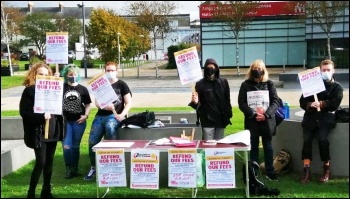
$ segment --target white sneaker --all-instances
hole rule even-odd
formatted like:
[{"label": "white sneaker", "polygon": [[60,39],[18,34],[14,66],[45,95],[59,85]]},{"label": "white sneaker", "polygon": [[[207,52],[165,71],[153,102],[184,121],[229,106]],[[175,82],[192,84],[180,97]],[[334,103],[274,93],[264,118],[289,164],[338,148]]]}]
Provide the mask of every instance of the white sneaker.
[{"label": "white sneaker", "polygon": [[84,180],[90,180],[95,176],[96,170],[93,168],[91,168],[89,172],[84,178]]}]

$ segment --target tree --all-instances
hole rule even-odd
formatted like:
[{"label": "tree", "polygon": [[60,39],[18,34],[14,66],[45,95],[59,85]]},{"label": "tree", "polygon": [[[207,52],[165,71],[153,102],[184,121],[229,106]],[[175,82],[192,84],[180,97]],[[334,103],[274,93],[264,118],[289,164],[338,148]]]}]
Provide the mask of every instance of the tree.
[{"label": "tree", "polygon": [[[305,9],[307,15],[299,15],[300,20],[304,21],[308,18],[311,18],[313,24],[320,27],[323,32],[327,34],[327,44],[328,58],[331,59],[331,48],[330,37],[332,28],[334,23],[342,13],[344,13],[346,8],[349,9],[349,1],[305,1],[299,1],[297,2],[292,2],[287,5],[290,9],[297,9],[295,8]],[[299,5],[301,7],[295,7]]]},{"label": "tree", "polygon": [[[135,21],[139,26],[143,28],[151,34],[153,41],[153,45],[152,47],[155,53],[155,58],[157,61],[156,44],[156,40],[158,35],[165,35],[172,31],[169,22],[169,16],[177,9],[178,5],[173,1],[140,1],[136,2],[130,3],[127,9],[129,15],[135,15]],[[158,66],[156,66],[156,77],[158,77]]]},{"label": "tree", "polygon": [[239,60],[239,44],[240,32],[248,28],[248,26],[254,18],[252,12],[259,6],[258,1],[226,1],[222,2],[216,1],[217,9],[214,9],[213,13],[213,19],[219,22],[223,22],[226,26],[223,27],[224,31],[228,29],[229,31],[224,33],[231,38],[232,34],[236,40],[236,60],[237,74],[240,75]]},{"label": "tree", "polygon": [[55,32],[58,30],[56,24],[50,20],[54,18],[51,14],[46,13],[42,13],[38,12],[39,13],[33,13],[29,15],[27,15],[21,23],[20,26],[22,33],[22,35],[26,37],[29,41],[34,42],[35,45],[38,49],[39,53],[38,53],[41,58],[42,56],[45,48],[46,42],[46,32]]},{"label": "tree", "polygon": [[75,49],[75,43],[79,41],[79,36],[82,35],[82,24],[80,20],[75,17],[71,16],[66,17],[57,15],[56,17],[56,21],[55,21],[57,28],[58,26],[58,31],[67,32],[68,32],[68,39],[69,37],[68,44],[68,49]]}]

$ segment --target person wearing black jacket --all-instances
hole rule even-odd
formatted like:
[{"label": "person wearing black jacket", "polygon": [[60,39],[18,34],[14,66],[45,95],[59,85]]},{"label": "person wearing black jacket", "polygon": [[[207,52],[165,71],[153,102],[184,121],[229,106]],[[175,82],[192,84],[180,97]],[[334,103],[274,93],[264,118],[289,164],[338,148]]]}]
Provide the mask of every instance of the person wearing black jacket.
[{"label": "person wearing black jacket", "polygon": [[323,60],[320,65],[321,75],[325,86],[325,90],[317,94],[318,101],[315,101],[314,95],[304,98],[302,94],[299,100],[300,106],[305,111],[302,123],[304,144],[303,142],[302,157],[304,167],[303,170],[303,175],[300,181],[303,184],[309,183],[311,175],[310,166],[312,159],[312,141],[315,134],[318,134],[318,138],[319,150],[321,159],[324,163],[323,167],[324,169],[323,175],[320,177],[319,181],[323,183],[329,181],[330,177],[330,157],[328,136],[332,128],[336,127],[336,123],[334,111],[339,107],[343,98],[343,89],[340,83],[336,81],[333,76],[334,72],[334,63],[330,60]]},{"label": "person wearing black jacket", "polygon": [[241,85],[239,90],[238,101],[239,109],[244,113],[244,128],[250,130],[250,139],[251,143],[250,160],[252,161],[259,162],[259,139],[261,135],[264,152],[264,156],[266,176],[269,180],[278,181],[274,169],[273,164],[273,160],[272,137],[275,133],[276,127],[275,113],[278,107],[278,97],[275,85],[274,85],[273,81],[269,80],[268,72],[264,63],[262,60],[254,60],[252,63],[246,75],[246,80]]},{"label": "person wearing black jacket", "polygon": [[202,127],[203,135],[203,140],[222,139],[224,136],[224,130],[227,125],[231,124],[230,119],[232,116],[232,109],[230,97],[230,90],[228,82],[226,78],[220,76],[219,67],[214,59],[210,58],[205,61],[204,67],[204,77],[196,83],[195,88],[195,92],[192,93],[192,98],[189,104],[192,108],[196,109]]},{"label": "person wearing black jacket", "polygon": [[[31,175],[28,193],[27,194],[27,198],[35,198],[35,191],[41,175],[43,172],[43,182],[41,194],[41,198],[53,198],[51,191],[51,181],[53,164],[57,143],[58,141],[62,141],[63,135],[63,119],[61,115],[54,115],[45,113],[34,113],[35,91],[35,87],[36,75],[51,76],[52,74],[51,68],[43,62],[38,62],[32,66],[23,83],[25,87],[20,100],[19,111],[23,121],[24,137],[24,141],[27,147],[34,149],[36,159],[34,168]],[[44,135],[46,119],[49,119],[48,139],[46,139]],[[57,73],[55,76],[59,76]]]}]

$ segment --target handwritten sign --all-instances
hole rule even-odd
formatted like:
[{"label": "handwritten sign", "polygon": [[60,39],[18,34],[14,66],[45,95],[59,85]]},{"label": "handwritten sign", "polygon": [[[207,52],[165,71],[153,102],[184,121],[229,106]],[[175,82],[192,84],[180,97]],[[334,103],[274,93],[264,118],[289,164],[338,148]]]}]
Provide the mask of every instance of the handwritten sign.
[{"label": "handwritten sign", "polygon": [[97,178],[99,187],[125,187],[127,186],[126,181],[126,175],[125,162],[124,149],[111,150],[102,150],[100,149],[96,151],[97,174],[98,176]]},{"label": "handwritten sign", "polygon": [[263,113],[266,111],[269,106],[269,91],[265,90],[260,90],[258,91],[251,91],[247,92],[247,98],[248,106],[252,109],[256,111],[256,112]]},{"label": "handwritten sign", "polygon": [[107,106],[107,105],[112,103],[118,99],[118,97],[110,83],[107,78],[104,74],[102,74],[92,79],[94,81],[89,81],[88,83],[88,87],[95,97],[95,98],[101,109],[102,109]]},{"label": "handwritten sign", "polygon": [[35,91],[34,113],[48,113],[52,114],[61,115],[62,113],[63,90],[63,78],[59,77],[49,76],[38,76],[40,75],[36,76]]},{"label": "handwritten sign", "polygon": [[197,51],[195,46],[190,48],[179,51],[174,53],[175,59],[177,66],[180,79],[182,85],[189,84],[187,83],[195,82],[202,78],[202,74]]},{"label": "handwritten sign", "polygon": [[236,188],[235,179],[235,175],[234,152],[234,148],[205,148],[206,170],[206,189],[221,188]]},{"label": "handwritten sign", "polygon": [[196,169],[196,149],[169,149],[168,152],[168,163],[169,167],[168,172],[168,186],[171,187],[194,188],[196,187],[197,174]]},{"label": "handwritten sign", "polygon": [[159,151],[157,150],[135,149],[131,149],[131,158],[130,181],[130,188],[137,189],[159,189]]},{"label": "handwritten sign", "polygon": [[298,76],[304,98],[312,95],[316,95],[316,94],[321,92],[325,90],[325,86],[321,76],[320,68],[318,67],[314,67],[316,68],[311,69],[298,73]]},{"label": "handwritten sign", "polygon": [[46,35],[46,63],[49,64],[54,64],[52,63],[61,64],[68,64],[68,32],[47,32]]}]

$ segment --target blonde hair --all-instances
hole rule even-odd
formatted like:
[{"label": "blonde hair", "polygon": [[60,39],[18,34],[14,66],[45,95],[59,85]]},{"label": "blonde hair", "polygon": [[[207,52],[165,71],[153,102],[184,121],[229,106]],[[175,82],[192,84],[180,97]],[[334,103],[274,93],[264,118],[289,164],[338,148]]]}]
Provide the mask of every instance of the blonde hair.
[{"label": "blonde hair", "polygon": [[335,66],[334,67],[334,62],[328,59],[324,60],[323,60],[320,65],[320,69],[323,65],[326,65],[331,64],[333,66],[333,70]]},{"label": "blonde hair", "polygon": [[28,87],[34,85],[35,85],[36,77],[38,68],[44,67],[48,70],[49,74],[47,75],[52,76],[52,71],[51,69],[46,63],[42,62],[38,62],[34,64],[33,64],[27,74],[22,84],[23,86]]},{"label": "blonde hair", "polygon": [[261,83],[262,82],[266,82],[268,80],[269,76],[267,69],[264,62],[262,61],[264,60],[259,59],[254,61],[253,61],[250,66],[246,75],[246,79],[248,80],[249,79],[253,80],[254,78],[251,73],[252,68],[254,68],[256,66],[261,66],[263,74],[262,75],[260,78]]}]

